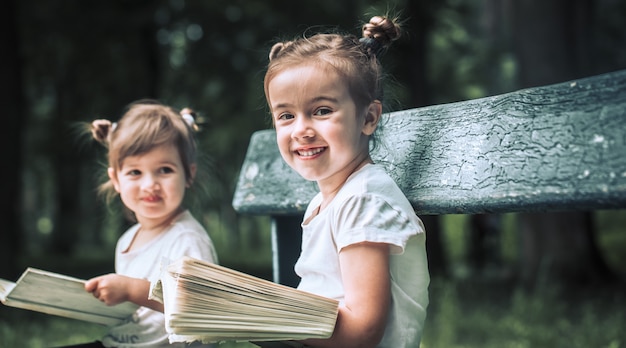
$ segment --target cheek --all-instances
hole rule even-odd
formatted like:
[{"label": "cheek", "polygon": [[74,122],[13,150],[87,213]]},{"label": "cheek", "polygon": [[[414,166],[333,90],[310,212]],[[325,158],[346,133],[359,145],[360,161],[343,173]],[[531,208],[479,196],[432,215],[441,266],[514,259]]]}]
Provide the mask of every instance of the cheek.
[{"label": "cheek", "polygon": [[281,153],[285,152],[289,152],[290,143],[291,139],[290,132],[283,128],[281,129],[277,129],[276,132],[276,136],[277,146],[278,146]]},{"label": "cheek", "polygon": [[176,192],[177,194],[178,195],[183,196],[185,193],[188,184],[184,176],[181,176],[179,180],[171,181],[173,182],[168,183],[168,190],[171,192]]},{"label": "cheek", "polygon": [[127,197],[131,196],[136,195],[139,190],[140,190],[139,185],[137,185],[132,182],[128,182],[121,180],[123,181],[119,181],[116,185],[116,189],[117,191],[120,195],[120,197]]}]

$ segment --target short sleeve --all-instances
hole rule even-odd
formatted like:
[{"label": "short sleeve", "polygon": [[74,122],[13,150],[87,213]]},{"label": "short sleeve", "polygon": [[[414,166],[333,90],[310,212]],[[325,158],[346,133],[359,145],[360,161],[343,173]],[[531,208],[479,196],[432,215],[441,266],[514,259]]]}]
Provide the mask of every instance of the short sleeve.
[{"label": "short sleeve", "polygon": [[173,239],[168,247],[167,253],[167,257],[172,260],[180,259],[180,257],[187,256],[214,263],[217,263],[217,258],[213,246],[208,238],[201,238],[197,232],[190,230],[181,233]]},{"label": "short sleeve", "polygon": [[347,246],[362,242],[386,243],[390,245],[390,253],[395,254],[402,254],[409,238],[422,231],[422,227],[408,214],[414,211],[408,212],[396,209],[380,196],[367,193],[348,197],[346,200],[337,205],[334,220],[336,224],[333,228],[338,251]]}]

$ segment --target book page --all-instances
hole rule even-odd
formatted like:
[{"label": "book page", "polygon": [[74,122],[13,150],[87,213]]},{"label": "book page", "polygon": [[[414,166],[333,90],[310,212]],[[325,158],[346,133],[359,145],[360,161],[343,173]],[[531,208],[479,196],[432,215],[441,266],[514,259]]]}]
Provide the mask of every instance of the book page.
[{"label": "book page", "polygon": [[170,334],[170,342],[190,342],[196,339],[203,342],[240,341],[281,341],[311,338],[326,338],[332,335],[338,311],[338,301],[309,293],[207,262],[186,257],[169,264],[160,278],[165,302],[166,328]]},{"label": "book page", "polygon": [[[97,299],[91,294],[84,290],[84,280],[79,279],[33,268],[28,268],[3,298],[2,303],[8,306],[36,311],[53,315],[57,315],[80,320],[109,325],[114,325],[121,322],[131,315],[139,307],[131,303],[125,303],[115,306],[108,306]],[[3,283],[2,287],[4,288],[8,285]],[[12,282],[8,282],[9,288]]]},{"label": "book page", "polygon": [[7,295],[11,292],[15,285],[15,283],[4,279],[0,278],[0,301],[4,301],[5,300]]}]

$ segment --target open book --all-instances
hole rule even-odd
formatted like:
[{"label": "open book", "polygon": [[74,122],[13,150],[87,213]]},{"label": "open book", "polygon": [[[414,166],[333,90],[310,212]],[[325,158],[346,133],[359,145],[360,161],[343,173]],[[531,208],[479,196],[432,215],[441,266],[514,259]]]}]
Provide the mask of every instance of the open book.
[{"label": "open book", "polygon": [[229,341],[255,341],[260,342],[296,340],[310,338],[327,338],[332,335],[338,312],[338,301],[309,293],[207,262],[188,257],[184,257],[163,267],[161,279],[152,286],[152,299],[163,301],[166,321],[166,328],[170,334],[170,342],[185,342],[200,341],[207,343]]},{"label": "open book", "polygon": [[33,268],[27,268],[16,283],[11,282],[0,278],[0,300],[4,305],[96,323],[107,325],[117,325],[134,313],[138,306],[129,302],[113,306],[108,306],[97,299],[90,293],[86,292],[84,288],[84,280],[79,279]]}]

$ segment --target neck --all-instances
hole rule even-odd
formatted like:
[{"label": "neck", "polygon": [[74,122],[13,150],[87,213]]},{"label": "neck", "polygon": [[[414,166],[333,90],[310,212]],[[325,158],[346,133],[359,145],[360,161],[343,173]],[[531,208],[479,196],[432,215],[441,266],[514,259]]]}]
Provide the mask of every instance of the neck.
[{"label": "neck", "polygon": [[336,183],[333,185],[323,185],[318,182],[318,186],[323,197],[322,202],[320,206],[320,210],[325,208],[332,200],[343,186],[349,177],[354,173],[360,169],[367,164],[373,163],[369,155],[368,156],[359,161],[356,166],[345,175],[340,182]]},{"label": "neck", "polygon": [[174,220],[185,210],[180,208],[170,214],[170,215],[163,219],[153,220],[147,219],[149,220],[139,221],[141,230],[146,231],[158,231],[162,230],[171,225]]}]

